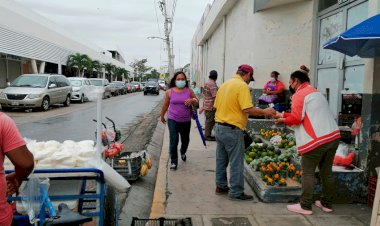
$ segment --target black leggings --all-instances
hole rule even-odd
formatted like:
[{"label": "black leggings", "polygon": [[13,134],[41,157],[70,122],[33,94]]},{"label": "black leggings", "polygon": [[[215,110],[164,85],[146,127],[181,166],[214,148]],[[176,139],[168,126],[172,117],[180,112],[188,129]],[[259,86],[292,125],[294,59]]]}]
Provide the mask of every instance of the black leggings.
[{"label": "black leggings", "polygon": [[178,151],[179,135],[181,138],[181,147],[180,149],[181,155],[185,154],[187,150],[189,144],[190,138],[189,139],[191,125],[191,121],[185,122],[178,122],[171,119],[168,119],[168,124],[170,136],[170,142],[169,146],[170,150],[171,161],[172,165],[173,163],[177,165],[178,161]]}]

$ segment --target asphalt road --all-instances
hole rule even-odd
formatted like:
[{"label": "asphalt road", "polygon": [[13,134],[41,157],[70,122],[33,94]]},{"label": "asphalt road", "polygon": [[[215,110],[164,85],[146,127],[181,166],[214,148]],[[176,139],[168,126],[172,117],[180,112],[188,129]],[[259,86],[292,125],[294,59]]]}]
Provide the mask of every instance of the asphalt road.
[{"label": "asphalt road", "polygon": [[[60,142],[67,140],[72,140],[76,141],[85,140],[95,140],[96,123],[91,120],[96,118],[96,102],[87,102],[83,104],[72,103],[70,107],[54,107],[46,112],[26,112],[22,110],[7,112],[5,113],[14,119],[22,135],[25,137],[39,141],[56,140]],[[106,116],[114,120],[117,126],[121,129],[127,128],[129,124],[134,122],[139,116],[150,112],[163,98],[164,92],[160,92],[159,96],[152,95],[144,96],[142,92],[129,94],[104,100],[102,104],[102,111],[104,122],[107,122],[107,126],[112,126],[104,117]]]}]

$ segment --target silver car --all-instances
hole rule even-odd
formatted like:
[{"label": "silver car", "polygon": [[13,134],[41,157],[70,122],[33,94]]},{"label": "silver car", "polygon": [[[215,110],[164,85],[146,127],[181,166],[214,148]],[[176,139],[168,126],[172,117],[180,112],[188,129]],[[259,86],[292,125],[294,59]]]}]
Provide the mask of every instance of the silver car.
[{"label": "silver car", "polygon": [[72,86],[73,91],[72,93],[71,100],[74,101],[78,101],[81,103],[82,103],[86,100],[88,100],[89,95],[93,88],[93,86],[89,80],[90,79],[78,77],[70,77],[72,78],[68,78]]},{"label": "silver car", "polygon": [[13,81],[10,86],[4,89],[0,94],[0,103],[3,110],[14,108],[23,108],[27,109],[34,108],[39,108],[44,111],[49,110],[50,105],[57,104],[62,104],[65,106],[69,106],[71,97],[72,89],[70,83],[65,76],[52,74],[26,74],[20,76]]}]

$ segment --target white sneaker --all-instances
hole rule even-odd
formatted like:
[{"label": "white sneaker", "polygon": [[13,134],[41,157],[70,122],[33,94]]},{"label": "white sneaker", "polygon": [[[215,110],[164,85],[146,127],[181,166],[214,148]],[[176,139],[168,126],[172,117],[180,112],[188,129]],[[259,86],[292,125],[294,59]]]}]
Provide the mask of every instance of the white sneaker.
[{"label": "white sneaker", "polygon": [[315,203],[315,206],[319,207],[322,211],[329,213],[333,211],[334,210],[323,206],[319,200],[318,199]]}]

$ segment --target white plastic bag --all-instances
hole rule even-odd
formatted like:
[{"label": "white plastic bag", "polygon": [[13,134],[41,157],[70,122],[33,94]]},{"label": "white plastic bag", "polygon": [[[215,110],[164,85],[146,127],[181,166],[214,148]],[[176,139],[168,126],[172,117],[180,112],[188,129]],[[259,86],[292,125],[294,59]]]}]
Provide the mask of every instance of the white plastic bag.
[{"label": "white plastic bag", "polygon": [[346,157],[347,156],[349,152],[349,148],[347,144],[344,143],[340,143],[337,149],[336,154],[337,155],[342,157]]}]

